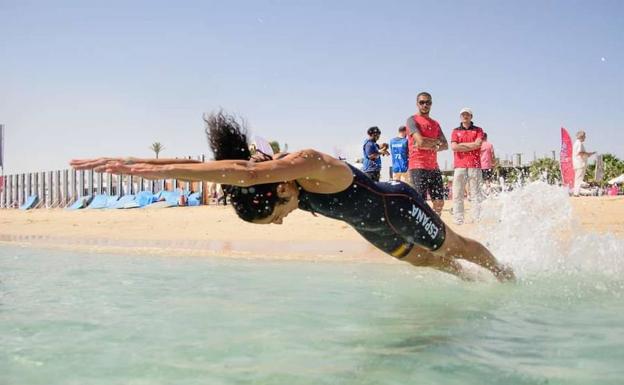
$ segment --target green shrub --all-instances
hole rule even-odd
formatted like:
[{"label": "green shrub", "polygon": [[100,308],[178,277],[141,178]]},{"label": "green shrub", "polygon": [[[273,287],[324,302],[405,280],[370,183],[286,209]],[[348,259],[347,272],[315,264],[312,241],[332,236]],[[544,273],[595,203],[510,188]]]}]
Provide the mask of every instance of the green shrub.
[{"label": "green shrub", "polygon": [[561,181],[560,163],[552,158],[540,158],[531,163],[529,170],[529,181],[542,180],[545,176],[545,181],[550,184],[559,184]]}]

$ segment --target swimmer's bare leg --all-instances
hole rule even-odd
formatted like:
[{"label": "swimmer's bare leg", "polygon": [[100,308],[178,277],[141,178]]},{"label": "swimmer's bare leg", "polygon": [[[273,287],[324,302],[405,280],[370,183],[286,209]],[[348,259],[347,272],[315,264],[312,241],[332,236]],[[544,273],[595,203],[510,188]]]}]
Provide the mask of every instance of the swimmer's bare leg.
[{"label": "swimmer's bare leg", "polygon": [[430,267],[456,276],[467,281],[474,281],[474,277],[467,274],[463,269],[460,263],[451,257],[435,255],[430,251],[415,245],[408,255],[401,259],[401,260],[409,263],[415,266],[424,267]]},{"label": "swimmer's bare leg", "polygon": [[432,267],[444,272],[452,274],[456,276],[465,281],[475,281],[475,277],[471,275],[466,272],[458,261],[453,258],[447,257],[438,257],[431,266]]},{"label": "swimmer's bare leg", "polygon": [[442,257],[451,257],[464,259],[490,270],[499,281],[515,281],[515,276],[512,269],[498,262],[488,249],[480,243],[474,240],[460,236],[448,227],[446,227],[446,232],[445,241],[439,249],[433,252],[434,255],[438,255]]}]

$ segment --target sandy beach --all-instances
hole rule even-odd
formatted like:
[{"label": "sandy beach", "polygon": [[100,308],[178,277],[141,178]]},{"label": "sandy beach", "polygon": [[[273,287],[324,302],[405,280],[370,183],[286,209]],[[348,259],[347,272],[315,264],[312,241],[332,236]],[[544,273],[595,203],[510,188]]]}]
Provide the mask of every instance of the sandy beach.
[{"label": "sandy beach", "polygon": [[[256,225],[244,222],[238,219],[231,207],[217,206],[204,206],[161,209],[109,210],[91,210],[69,211],[54,209],[42,209],[29,211],[5,210],[0,211],[0,243],[69,249],[82,249],[88,251],[175,255],[187,255],[256,258],[324,260],[351,260],[393,263],[393,259],[388,257],[371,246],[346,224],[299,210],[292,213],[285,221],[285,225]],[[585,230],[604,234],[609,233],[624,239],[624,197],[586,197],[571,199],[575,219]],[[477,230],[477,224],[453,225],[449,212],[452,202],[446,202],[443,220],[462,235],[472,236]]]}]

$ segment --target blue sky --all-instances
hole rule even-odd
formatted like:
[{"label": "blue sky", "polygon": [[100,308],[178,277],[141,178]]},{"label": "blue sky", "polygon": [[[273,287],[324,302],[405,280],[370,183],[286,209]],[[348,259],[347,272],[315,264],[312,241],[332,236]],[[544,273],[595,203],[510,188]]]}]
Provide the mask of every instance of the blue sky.
[{"label": "blue sky", "polygon": [[[434,95],[432,116],[440,122],[447,136],[458,121],[458,110],[467,105],[475,110],[475,123],[487,130],[499,156],[521,152],[527,160],[559,149],[559,127],[564,124],[572,133],[580,128],[588,132],[587,149],[624,156],[624,134],[619,115],[624,109],[624,2],[620,1],[378,1],[218,1],[0,1],[0,122],[6,125],[5,173],[65,168],[70,158],[110,155],[150,156],[149,145],[157,140],[167,147],[161,155],[170,157],[208,153],[201,118],[202,112],[222,109],[245,116],[253,133],[288,143],[291,150],[309,147],[332,153],[338,148],[352,157],[358,156],[366,129],[373,124],[382,128],[382,140],[389,140],[407,117],[415,112],[415,95],[425,89]],[[441,167],[451,159],[450,152],[440,154]]]}]

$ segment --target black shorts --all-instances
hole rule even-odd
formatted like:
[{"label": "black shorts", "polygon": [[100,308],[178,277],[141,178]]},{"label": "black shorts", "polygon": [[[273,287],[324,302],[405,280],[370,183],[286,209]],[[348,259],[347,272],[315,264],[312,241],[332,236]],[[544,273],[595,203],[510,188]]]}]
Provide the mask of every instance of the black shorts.
[{"label": "black shorts", "polygon": [[442,177],[440,170],[416,169],[410,169],[409,172],[413,187],[419,194],[423,200],[427,200],[427,194],[430,196],[431,200],[444,200],[444,189]]},{"label": "black shorts", "polygon": [[364,173],[368,176],[368,177],[374,181],[378,182],[380,179],[380,171],[368,171]]},{"label": "black shorts", "polygon": [[493,169],[482,169],[482,177],[483,181],[491,181],[493,177]]}]

